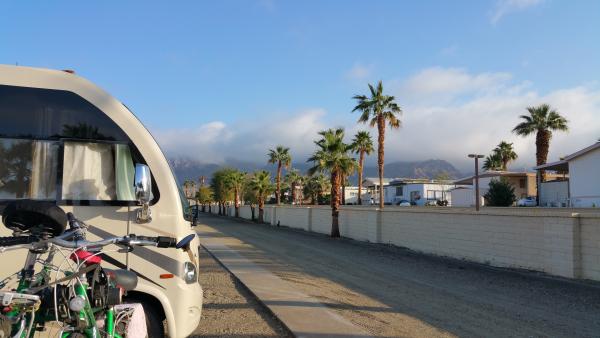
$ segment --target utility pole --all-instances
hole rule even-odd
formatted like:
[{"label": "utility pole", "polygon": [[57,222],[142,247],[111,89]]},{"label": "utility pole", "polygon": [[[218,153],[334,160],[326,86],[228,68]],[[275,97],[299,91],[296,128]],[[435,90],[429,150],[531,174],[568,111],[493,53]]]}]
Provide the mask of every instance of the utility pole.
[{"label": "utility pole", "polygon": [[476,211],[479,211],[480,207],[479,186],[479,160],[480,158],[484,158],[484,155],[478,154],[469,154],[468,157],[470,158],[474,158],[475,162],[475,203]]}]

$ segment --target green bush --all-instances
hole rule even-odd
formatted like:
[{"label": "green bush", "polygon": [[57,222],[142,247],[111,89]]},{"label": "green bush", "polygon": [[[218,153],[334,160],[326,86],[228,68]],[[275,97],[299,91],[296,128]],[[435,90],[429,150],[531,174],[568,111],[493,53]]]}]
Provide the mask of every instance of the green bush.
[{"label": "green bush", "polygon": [[489,190],[484,196],[489,206],[493,206],[506,207],[510,206],[516,201],[516,197],[514,191],[514,187],[509,183],[507,179],[502,178],[499,180],[491,180],[489,186]]}]

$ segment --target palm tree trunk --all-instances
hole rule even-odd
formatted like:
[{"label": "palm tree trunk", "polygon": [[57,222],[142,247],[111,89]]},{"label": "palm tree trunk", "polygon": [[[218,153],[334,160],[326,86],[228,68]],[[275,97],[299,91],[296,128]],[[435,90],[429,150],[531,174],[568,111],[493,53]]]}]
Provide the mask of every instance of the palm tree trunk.
[{"label": "palm tree trunk", "polygon": [[341,198],[341,203],[342,205],[346,205],[345,193],[346,183],[346,179],[344,178],[342,179]]},{"label": "palm tree trunk", "polygon": [[221,202],[218,202],[218,215],[221,216],[222,214],[222,206]]},{"label": "palm tree trunk", "polygon": [[339,222],[339,208],[340,198],[339,194],[340,184],[339,173],[335,171],[331,173],[331,198],[332,220],[331,237],[335,238],[340,237]]},{"label": "palm tree trunk", "polygon": [[378,136],[378,162],[379,184],[379,205],[380,209],[384,209],[383,188],[384,163],[384,151],[385,129],[385,121],[382,115],[377,116]]},{"label": "palm tree trunk", "polygon": [[239,218],[239,190],[236,188],[234,192],[235,198],[234,204],[235,216],[237,218]]},{"label": "palm tree trunk", "polygon": [[[538,166],[546,163],[549,150],[549,146],[551,137],[551,132],[547,130],[538,130],[536,134],[536,163]],[[542,182],[546,181],[546,174],[545,170],[540,170],[539,172],[541,176],[541,180]]]},{"label": "palm tree trunk", "polygon": [[264,200],[260,200],[259,203],[259,209],[258,222],[260,223],[264,223]]},{"label": "palm tree trunk", "polygon": [[280,187],[281,171],[282,165],[281,161],[278,161],[276,184],[276,194],[277,204],[280,205],[281,203],[281,194]]},{"label": "palm tree trunk", "polygon": [[255,219],[255,205],[251,205],[251,220],[254,221]]},{"label": "palm tree trunk", "polygon": [[362,190],[362,180],[363,172],[364,154],[365,156],[364,151],[360,151],[359,160],[358,180],[358,205],[362,205],[362,200],[361,196]]},{"label": "palm tree trunk", "polygon": [[291,196],[292,200],[291,202],[292,204],[296,204],[296,200],[295,183],[292,183],[290,186],[291,192]]}]

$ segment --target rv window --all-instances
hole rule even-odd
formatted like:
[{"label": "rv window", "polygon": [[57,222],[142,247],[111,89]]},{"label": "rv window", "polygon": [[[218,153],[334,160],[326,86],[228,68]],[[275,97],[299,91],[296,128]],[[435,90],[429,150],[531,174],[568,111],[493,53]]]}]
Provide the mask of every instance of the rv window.
[{"label": "rv window", "polygon": [[59,142],[18,139],[0,139],[0,200],[9,200],[26,198],[31,199],[54,200],[56,197],[56,190]]},{"label": "rv window", "polygon": [[107,140],[129,142],[127,135],[107,116],[91,103],[74,93],[68,91],[10,86],[0,85],[0,116],[2,116],[2,123],[0,123],[0,137],[47,139],[71,138],[80,139]]},{"label": "rv window", "polygon": [[121,144],[77,142],[64,142],[62,185],[62,199],[73,201],[134,201],[133,183],[134,166],[129,146]]}]

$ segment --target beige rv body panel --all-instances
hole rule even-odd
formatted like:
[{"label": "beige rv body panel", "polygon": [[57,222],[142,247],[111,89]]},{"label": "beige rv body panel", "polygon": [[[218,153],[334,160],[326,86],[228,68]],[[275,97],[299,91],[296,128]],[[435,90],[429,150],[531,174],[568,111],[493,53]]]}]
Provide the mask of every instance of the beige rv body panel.
[{"label": "beige rv body panel", "polygon": [[[70,91],[89,101],[115,122],[132,141],[144,158],[151,171],[160,195],[158,202],[151,206],[152,222],[144,224],[137,224],[135,214],[137,207],[109,206],[60,206],[66,211],[71,211],[79,218],[92,226],[96,231],[92,230],[88,236],[89,241],[106,236],[118,236],[130,233],[149,236],[171,236],[180,239],[195,232],[188,221],[184,219],[177,183],[165,157],[155,140],[138,119],[120,102],[92,83],[76,75],[62,71],[13,66],[0,65],[0,84],[5,85]],[[168,323],[168,332],[170,337],[186,337],[193,332],[200,320],[202,305],[202,289],[198,283],[187,284],[179,273],[175,278],[162,279],[158,276],[163,274],[183,271],[183,263],[190,260],[190,256],[183,250],[150,248],[145,247],[128,254],[111,251],[109,255],[146,278],[140,278],[136,291],[151,295],[162,304]],[[7,252],[0,255],[0,279],[5,277],[21,269],[27,252]],[[198,250],[199,242],[197,237],[192,243],[193,263],[198,267]],[[10,235],[9,230],[2,226],[0,230],[0,236]],[[107,251],[116,249],[107,247]]]}]

